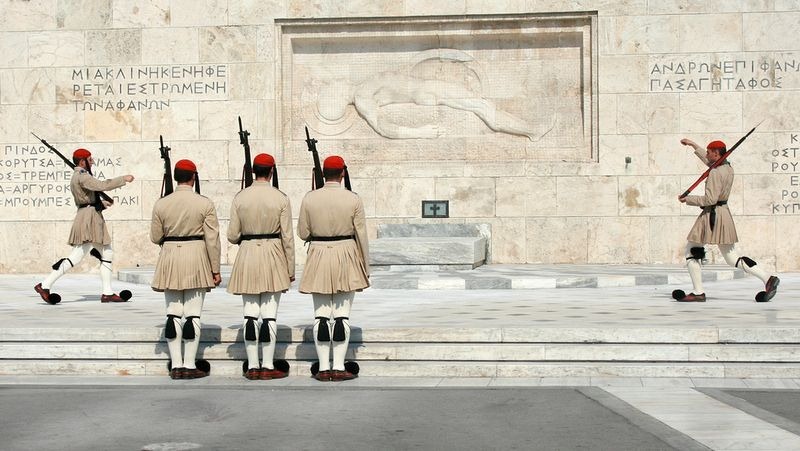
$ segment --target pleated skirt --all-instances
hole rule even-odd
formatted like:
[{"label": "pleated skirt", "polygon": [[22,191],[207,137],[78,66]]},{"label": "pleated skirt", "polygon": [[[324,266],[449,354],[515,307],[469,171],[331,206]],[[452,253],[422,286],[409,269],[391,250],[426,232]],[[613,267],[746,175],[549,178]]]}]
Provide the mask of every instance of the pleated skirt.
[{"label": "pleated skirt", "polygon": [[88,243],[92,243],[98,245],[107,245],[111,244],[111,238],[106,226],[103,216],[91,206],[78,209],[76,216],[71,228],[68,244],[73,246]]},{"label": "pleated skirt", "polygon": [[151,286],[156,291],[175,290],[200,289],[204,288],[208,290],[215,287],[213,279],[211,266],[204,241],[171,242],[165,242],[160,252]]},{"label": "pleated skirt", "polygon": [[280,239],[245,240],[240,245],[228,284],[227,291],[233,294],[258,294],[266,292],[281,292],[286,290],[290,287],[289,273],[285,253]]},{"label": "pleated skirt", "polygon": [[359,248],[354,240],[345,240],[330,242],[314,242],[310,243],[299,291],[303,293],[334,294],[334,293],[356,291],[369,287],[366,267]]},{"label": "pleated skirt", "polygon": [[697,243],[708,244],[733,244],[738,242],[738,237],[733,219],[729,209],[725,206],[718,206],[716,210],[715,226],[713,232],[711,229],[709,212],[703,211],[696,220],[687,238],[688,241]]}]

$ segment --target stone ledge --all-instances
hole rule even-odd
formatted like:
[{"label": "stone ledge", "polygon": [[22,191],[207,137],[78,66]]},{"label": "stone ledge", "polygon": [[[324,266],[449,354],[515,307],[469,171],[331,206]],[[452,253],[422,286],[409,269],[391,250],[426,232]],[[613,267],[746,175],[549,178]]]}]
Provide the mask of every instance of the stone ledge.
[{"label": "stone ledge", "polygon": [[[387,265],[375,267],[370,279],[372,289],[429,290],[490,290],[501,289],[524,290],[560,288],[595,288],[661,285],[672,285],[686,289],[690,287],[691,282],[683,267],[665,266],[655,274],[651,265],[638,270],[633,266],[575,265],[568,271],[555,266],[541,265],[496,266],[487,264],[472,270],[466,265]],[[708,282],[743,278],[747,275],[742,270],[720,265],[703,268],[703,281]],[[150,267],[120,269],[117,278],[122,281],[144,285],[151,285],[154,268]],[[227,265],[221,268],[223,281],[220,287],[226,287],[232,267]],[[301,268],[297,273],[298,281],[302,275]]]}]

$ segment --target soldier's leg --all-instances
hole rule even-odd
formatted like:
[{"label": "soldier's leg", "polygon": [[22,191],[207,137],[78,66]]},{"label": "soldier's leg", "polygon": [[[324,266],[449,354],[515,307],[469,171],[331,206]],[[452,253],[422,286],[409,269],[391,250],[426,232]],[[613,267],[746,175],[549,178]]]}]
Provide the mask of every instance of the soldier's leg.
[{"label": "soldier's leg", "polygon": [[183,291],[173,290],[165,290],[166,312],[167,318],[165,328],[165,334],[172,367],[171,377],[176,378],[181,378],[182,374],[178,369],[183,369],[182,344],[182,324],[181,319],[184,314],[183,295]]},{"label": "soldier's leg", "polygon": [[185,320],[183,329],[184,349],[184,353],[183,366],[189,370],[195,370],[197,354],[200,342],[201,328],[200,318],[205,294],[205,289],[192,289],[190,290],[185,290],[184,301],[184,308]]},{"label": "soldier's leg", "polygon": [[102,295],[111,295],[115,294],[111,287],[112,265],[113,250],[110,245],[103,246],[101,253],[100,266],[99,270],[102,283]]},{"label": "soldier's leg", "polygon": [[259,313],[259,308],[260,296],[256,294],[242,294],[244,306],[244,318],[243,331],[244,341],[248,362],[248,370],[253,369],[257,369],[260,367],[258,355],[258,326],[257,321]]},{"label": "soldier's leg", "polygon": [[349,343],[350,335],[349,317],[352,304],[355,296],[355,292],[346,292],[344,293],[338,293],[333,295],[333,310],[334,324],[332,337],[333,343],[333,370],[338,371],[345,371],[345,359]]},{"label": "soldier's leg", "polygon": [[318,372],[330,371],[330,352],[331,348],[330,339],[330,330],[329,323],[332,312],[332,295],[326,294],[312,294],[315,313],[315,318],[313,330],[315,345],[319,363]]},{"label": "soldier's leg", "polygon": [[705,256],[705,248],[701,243],[688,242],[686,246],[685,252],[687,268],[693,285],[693,293],[697,295],[704,294],[704,291],[702,283],[702,275],[701,262]]},{"label": "soldier's leg", "polygon": [[262,323],[259,335],[259,342],[261,343],[262,357],[262,366],[269,370],[275,370],[274,358],[277,336],[277,326],[276,322],[278,309],[281,295],[281,292],[267,292],[261,294],[261,311]]},{"label": "soldier's leg", "polygon": [[41,287],[46,290],[50,289],[57,279],[64,275],[68,270],[77,265],[92,248],[92,244],[86,243],[87,244],[73,246],[73,250],[68,257],[58,260],[53,266],[53,271],[45,279],[41,284]]},{"label": "soldier's leg", "polygon": [[740,256],[734,245],[719,245],[719,248],[724,258],[729,265],[743,270],[747,273],[755,276],[762,280],[766,284],[769,277],[754,260],[746,256]]}]

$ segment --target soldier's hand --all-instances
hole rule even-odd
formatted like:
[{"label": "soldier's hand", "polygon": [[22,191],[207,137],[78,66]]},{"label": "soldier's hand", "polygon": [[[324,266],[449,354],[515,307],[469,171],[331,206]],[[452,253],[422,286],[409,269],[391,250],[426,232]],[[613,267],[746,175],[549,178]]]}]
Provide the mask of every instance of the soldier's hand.
[{"label": "soldier's hand", "polygon": [[680,143],[685,146],[689,146],[693,147],[693,148],[697,146],[697,144],[691,140],[685,138],[680,140]]},{"label": "soldier's hand", "polygon": [[686,203],[686,197],[683,197],[679,196],[678,198],[679,202],[684,203]]},{"label": "soldier's hand", "polygon": [[130,183],[135,180],[133,175],[126,175],[122,177],[124,179],[126,183]]},{"label": "soldier's hand", "polygon": [[101,200],[102,204],[106,207],[104,208],[110,208],[113,204],[114,203],[105,200]]},{"label": "soldier's hand", "polygon": [[291,276],[290,279],[290,283],[295,281],[295,277],[293,276]]},{"label": "soldier's hand", "polygon": [[220,273],[212,273],[212,275],[215,286],[219,286],[220,285],[222,280],[221,275]]}]

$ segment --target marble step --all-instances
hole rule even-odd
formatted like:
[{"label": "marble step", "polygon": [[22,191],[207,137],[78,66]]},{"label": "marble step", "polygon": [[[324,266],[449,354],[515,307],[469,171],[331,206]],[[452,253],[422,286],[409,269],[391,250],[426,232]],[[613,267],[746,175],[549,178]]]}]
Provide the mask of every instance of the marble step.
[{"label": "marble step", "polygon": [[[511,381],[515,378],[634,377],[673,377],[728,378],[797,378],[800,373],[800,363],[724,363],[704,362],[700,363],[630,362],[509,362],[505,363],[462,361],[442,362],[407,362],[361,361],[361,376],[390,377],[464,377],[507,378]],[[0,366],[0,375],[9,376],[19,375],[110,376],[167,376],[166,360],[138,360],[130,361],[108,360],[55,360],[49,361],[27,360],[4,360]],[[242,362],[237,360],[211,360],[211,377],[241,377]],[[297,378],[310,378],[310,361],[291,362],[290,376]]]},{"label": "marble step", "polygon": [[[652,267],[645,270],[617,269],[609,270],[609,265],[574,265],[562,271],[555,271],[549,266],[526,265],[522,268],[510,269],[501,266],[483,265],[474,270],[468,264],[459,269],[457,265],[430,265],[390,264],[374,266],[370,277],[371,289],[412,290],[529,290],[560,288],[599,288],[665,285],[690,286],[691,282],[685,268],[667,267],[654,271]],[[148,291],[154,272],[154,267],[121,268],[116,276],[120,281],[142,285]],[[741,270],[722,265],[704,266],[703,281],[709,282],[742,278],[747,275]],[[221,288],[226,287],[231,271],[231,265],[223,265],[221,269],[222,281]],[[302,268],[297,268],[298,281],[302,276]]]},{"label": "marble step", "polygon": [[[437,328],[423,327],[362,329],[354,326],[351,331],[351,343],[395,342],[400,343],[628,343],[706,344],[725,343],[788,343],[800,343],[800,328],[778,327],[719,327],[709,326],[688,328],[593,328],[589,327],[497,328]],[[0,328],[0,346],[5,342],[156,342],[163,340],[163,327],[148,327],[87,329],[83,328]],[[202,341],[210,343],[236,343],[242,340],[241,326],[237,324],[224,327],[206,325],[202,331]],[[311,328],[292,327],[278,326],[278,343],[313,342]]]},{"label": "marble step", "polygon": [[[621,361],[632,362],[782,362],[800,363],[800,345],[794,344],[739,344],[590,344],[440,343],[377,343],[351,343],[347,358],[362,361],[462,361],[505,362],[524,361],[529,362],[568,361],[605,362]],[[0,344],[0,359],[27,359],[50,360],[72,359],[81,360],[144,360],[169,358],[165,342],[110,343],[28,342],[7,342]],[[247,358],[243,343],[215,343],[201,342],[200,354],[204,359],[225,360],[229,359],[240,360]],[[275,356],[289,360],[316,360],[316,351],[312,342],[278,343]]]}]

